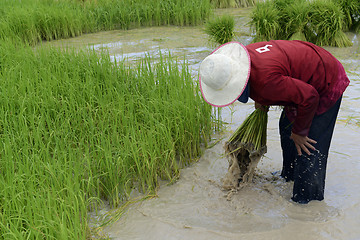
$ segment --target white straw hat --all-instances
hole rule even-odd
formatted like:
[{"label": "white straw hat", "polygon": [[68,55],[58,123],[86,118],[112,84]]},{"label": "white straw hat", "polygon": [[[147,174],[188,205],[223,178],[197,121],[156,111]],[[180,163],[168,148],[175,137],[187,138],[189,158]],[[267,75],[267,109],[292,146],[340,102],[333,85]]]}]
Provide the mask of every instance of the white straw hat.
[{"label": "white straw hat", "polygon": [[245,47],[240,42],[231,42],[224,44],[219,47],[203,60],[200,66],[200,72],[199,81],[202,94],[206,102],[216,107],[224,107],[233,103],[239,98],[246,88],[250,74],[250,57]]}]

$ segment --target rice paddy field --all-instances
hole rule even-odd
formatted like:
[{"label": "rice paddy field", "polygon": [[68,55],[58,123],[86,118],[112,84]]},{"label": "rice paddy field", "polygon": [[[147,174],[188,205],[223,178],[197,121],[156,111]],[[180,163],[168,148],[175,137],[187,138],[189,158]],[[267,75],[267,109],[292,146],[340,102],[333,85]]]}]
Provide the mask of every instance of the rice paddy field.
[{"label": "rice paddy field", "polygon": [[215,46],[204,29],[207,17],[228,15],[234,18],[234,39],[246,45],[258,38],[251,27],[255,7],[214,10],[212,3],[204,0],[158,1],[103,0],[74,1],[24,0],[15,5],[13,1],[4,0],[0,6],[0,140],[0,239],[205,239],[288,239],[360,239],[357,213],[360,209],[358,148],[356,139],[360,136],[359,83],[360,79],[359,60],[360,48],[356,30],[342,30],[352,45],[344,48],[324,46],[344,64],[352,84],[345,93],[331,151],[325,202],[311,204],[306,209],[289,203],[290,186],[270,174],[280,169],[281,163],[277,126],[279,111],[272,109],[269,115],[268,152],[259,165],[259,174],[253,185],[241,192],[228,196],[219,187],[221,178],[225,175],[228,163],[223,156],[223,143],[253,109],[252,104],[238,104],[222,110],[221,115],[202,100],[196,80],[199,63]]},{"label": "rice paddy field", "polygon": [[[210,136],[218,124],[211,108],[204,102],[199,94],[199,89],[190,72],[186,61],[181,61],[168,54],[157,56],[156,61],[149,55],[135,63],[129,64],[125,61],[114,61],[107,51],[64,49],[39,47],[43,41],[72,37],[85,33],[103,30],[124,29],[146,25],[177,24],[181,26],[195,24],[212,11],[208,2],[197,1],[198,7],[189,14],[186,10],[193,1],[175,1],[149,2],[145,5],[138,1],[24,1],[15,6],[13,1],[6,1],[1,4],[0,63],[1,112],[0,117],[1,144],[0,177],[0,239],[84,239],[92,237],[88,222],[88,212],[96,210],[103,200],[114,208],[125,204],[132,189],[136,189],[145,194],[154,194],[161,180],[175,181],[179,174],[179,169],[199,157]],[[164,8],[175,15],[163,16]]]}]

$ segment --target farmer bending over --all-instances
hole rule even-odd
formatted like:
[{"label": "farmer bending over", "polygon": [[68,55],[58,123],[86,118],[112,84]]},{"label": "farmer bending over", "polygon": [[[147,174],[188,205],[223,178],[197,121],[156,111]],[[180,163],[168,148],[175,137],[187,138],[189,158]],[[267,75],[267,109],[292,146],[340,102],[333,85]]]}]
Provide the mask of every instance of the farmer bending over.
[{"label": "farmer bending over", "polygon": [[296,41],[274,40],[275,41],[253,43],[245,46],[237,42],[230,42],[219,47],[203,60],[200,66],[200,85],[203,97],[210,104],[217,107],[227,106],[238,100],[246,104],[249,97],[255,101],[255,107],[278,105],[285,106],[279,121],[279,126],[283,156],[283,165],[281,176],[288,181],[294,181],[292,200],[299,203],[307,203],[312,200],[324,200],[326,165],[331,139],[341,101],[342,95],[349,83],[347,76],[341,63],[326,50],[308,42]]}]

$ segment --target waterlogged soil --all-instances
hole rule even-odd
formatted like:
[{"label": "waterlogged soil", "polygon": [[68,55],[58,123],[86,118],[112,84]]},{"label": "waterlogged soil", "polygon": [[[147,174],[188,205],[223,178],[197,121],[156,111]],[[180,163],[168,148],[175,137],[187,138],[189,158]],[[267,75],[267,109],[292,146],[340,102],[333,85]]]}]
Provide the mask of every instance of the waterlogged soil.
[{"label": "waterlogged soil", "polygon": [[[228,123],[225,132],[213,137],[214,146],[206,150],[198,162],[181,171],[180,179],[172,185],[163,184],[158,192],[158,197],[132,205],[120,219],[103,230],[103,234],[113,239],[167,239],[190,239],[195,240],[210,239],[214,240],[221,239],[261,239],[327,240],[332,239],[341,240],[360,239],[359,217],[360,207],[360,123],[360,53],[359,36],[352,33],[347,33],[353,42],[353,46],[348,48],[335,48],[325,47],[337,57],[344,65],[351,82],[344,95],[328,159],[327,175],[324,201],[313,201],[306,205],[300,205],[291,201],[292,183],[287,183],[278,177],[282,164],[282,160],[278,130],[279,108],[270,108],[269,115],[267,152],[258,165],[253,181],[238,191],[230,192],[222,190],[222,179],[228,171],[228,162],[224,155],[223,144],[231,134],[253,110],[253,101],[246,104],[236,103],[222,110],[222,119]],[[185,58],[190,63],[195,80],[200,61],[212,51],[215,46],[208,42],[208,38],[201,27],[152,27],[125,31],[114,31],[85,35],[72,39],[51,42],[45,45],[80,48],[107,49],[113,59],[135,59],[149,53],[153,55],[170,52],[181,60]],[[247,10],[219,10],[218,15],[227,12],[236,16],[236,39],[246,45],[252,40],[248,25]]]}]

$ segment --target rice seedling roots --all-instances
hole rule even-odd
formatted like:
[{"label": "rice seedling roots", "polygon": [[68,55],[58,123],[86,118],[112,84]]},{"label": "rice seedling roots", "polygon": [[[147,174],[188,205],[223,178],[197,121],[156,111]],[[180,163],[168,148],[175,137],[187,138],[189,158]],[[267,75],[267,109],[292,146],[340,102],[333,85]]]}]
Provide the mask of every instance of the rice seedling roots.
[{"label": "rice seedling roots", "polygon": [[261,158],[267,151],[267,146],[265,145],[259,149],[255,149],[253,144],[250,142],[246,143],[240,142],[226,142],[224,146],[225,152],[229,162],[229,166],[228,171],[223,179],[223,189],[228,190],[234,190],[238,189],[243,185],[252,181],[256,168]]}]

